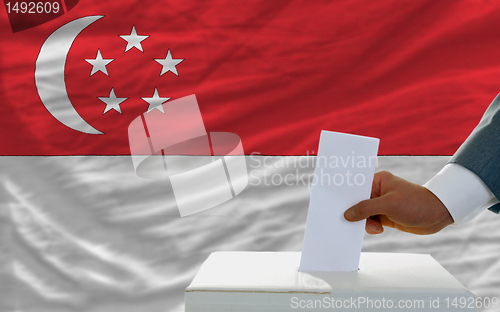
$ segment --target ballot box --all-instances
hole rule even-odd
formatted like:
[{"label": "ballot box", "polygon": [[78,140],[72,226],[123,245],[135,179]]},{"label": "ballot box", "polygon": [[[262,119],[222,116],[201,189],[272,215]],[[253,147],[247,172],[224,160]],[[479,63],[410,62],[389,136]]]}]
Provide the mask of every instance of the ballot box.
[{"label": "ballot box", "polygon": [[428,254],[386,253],[361,253],[358,272],[298,272],[301,252],[216,252],[211,254],[203,264],[190,285],[185,289],[185,312],[245,312],[318,311],[478,311],[475,307],[475,296]]}]

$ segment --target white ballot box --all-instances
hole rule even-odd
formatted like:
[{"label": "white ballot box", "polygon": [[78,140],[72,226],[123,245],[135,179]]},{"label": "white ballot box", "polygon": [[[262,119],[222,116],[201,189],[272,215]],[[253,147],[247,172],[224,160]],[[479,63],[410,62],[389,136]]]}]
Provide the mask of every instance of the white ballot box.
[{"label": "white ballot box", "polygon": [[301,252],[215,252],[210,255],[186,290],[185,297],[186,312],[245,312],[318,311],[475,311],[475,296],[429,255],[419,254],[377,253],[362,253],[358,272],[311,272],[307,273],[298,271],[301,256]]}]

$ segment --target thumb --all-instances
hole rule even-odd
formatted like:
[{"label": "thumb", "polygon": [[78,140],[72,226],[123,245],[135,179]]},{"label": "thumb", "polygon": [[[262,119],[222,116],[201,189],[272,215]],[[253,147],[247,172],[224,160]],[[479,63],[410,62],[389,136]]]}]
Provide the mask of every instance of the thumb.
[{"label": "thumb", "polygon": [[382,214],[386,214],[389,205],[387,203],[385,196],[374,198],[362,201],[345,211],[344,216],[346,220],[351,222],[360,221],[376,215]]}]

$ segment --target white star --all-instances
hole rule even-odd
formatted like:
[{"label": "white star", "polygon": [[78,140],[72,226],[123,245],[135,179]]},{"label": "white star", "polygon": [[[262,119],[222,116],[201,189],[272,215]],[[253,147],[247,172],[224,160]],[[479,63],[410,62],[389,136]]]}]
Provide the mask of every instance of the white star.
[{"label": "white star", "polygon": [[162,112],[164,115],[165,113],[162,104],[172,98],[168,97],[169,98],[162,98],[159,96],[157,88],[155,86],[155,89],[153,97],[149,98],[140,98],[142,99],[148,103],[150,104],[146,113],[148,113],[155,109],[155,108]]},{"label": "white star", "polygon": [[126,41],[127,41],[127,45],[125,51],[126,52],[130,50],[130,49],[134,47],[143,52],[143,49],[141,43],[144,40],[150,36],[137,35],[137,33],[134,25],[133,27],[130,35],[120,35],[120,37]]},{"label": "white star", "polygon": [[175,75],[179,76],[177,70],[175,66],[182,62],[185,59],[172,59],[172,55],[169,49],[167,55],[165,59],[153,59],[157,62],[163,66],[162,69],[160,76],[161,76],[169,71],[172,71]]},{"label": "white star", "polygon": [[110,92],[109,97],[97,97],[106,104],[106,107],[103,113],[103,115],[109,111],[109,110],[114,109],[120,113],[121,114],[122,114],[121,109],[119,105],[124,101],[128,99],[129,98],[117,98],[114,91],[113,87]]},{"label": "white star", "polygon": [[97,72],[100,71],[109,76],[108,71],[107,73],[106,65],[107,65],[115,59],[103,59],[101,54],[100,49],[98,49],[96,58],[94,59],[84,59],[93,66],[91,72],[90,76],[91,76]]}]

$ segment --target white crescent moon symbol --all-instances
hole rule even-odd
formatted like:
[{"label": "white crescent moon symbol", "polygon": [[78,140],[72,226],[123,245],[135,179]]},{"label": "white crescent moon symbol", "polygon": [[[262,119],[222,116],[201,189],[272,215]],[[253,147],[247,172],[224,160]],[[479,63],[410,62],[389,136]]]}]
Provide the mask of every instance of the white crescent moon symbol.
[{"label": "white crescent moon symbol", "polygon": [[46,109],[60,122],[68,127],[78,131],[90,134],[103,134],[85,121],[78,113],[73,106],[68,96],[65,81],[65,69],[66,59],[73,42],[83,29],[104,16],[87,16],[70,22],[62,26],[52,33],[46,40],[42,46],[36,62],[35,77],[35,81],[39,96]]}]

